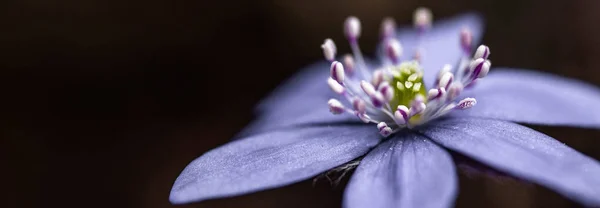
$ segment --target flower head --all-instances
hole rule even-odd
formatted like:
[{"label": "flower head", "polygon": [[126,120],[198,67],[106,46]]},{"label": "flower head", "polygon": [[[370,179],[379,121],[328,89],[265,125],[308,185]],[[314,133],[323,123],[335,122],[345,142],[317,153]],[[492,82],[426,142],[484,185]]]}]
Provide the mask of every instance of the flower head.
[{"label": "flower head", "polygon": [[[458,67],[454,70],[451,65],[447,64],[440,69],[435,82],[431,89],[428,89],[423,81],[423,69],[419,63],[421,58],[418,51],[414,51],[414,60],[401,61],[403,49],[399,40],[392,36],[389,28],[395,25],[391,19],[385,19],[382,24],[382,43],[385,56],[382,65],[375,68],[369,68],[365,62],[359,47],[357,39],[360,32],[360,21],[355,17],[349,17],[345,22],[347,37],[353,51],[353,56],[347,55],[343,57],[353,70],[359,70],[357,74],[351,73],[347,80],[345,70],[342,63],[335,60],[336,47],[331,39],[326,39],[322,46],[326,59],[331,62],[329,84],[330,88],[336,93],[341,95],[347,102],[352,104],[352,108],[346,108],[337,100],[333,99],[328,102],[331,113],[338,114],[345,112],[355,115],[364,122],[377,124],[377,127],[382,135],[387,136],[404,128],[412,128],[445,115],[455,110],[462,110],[470,108],[476,104],[476,100],[472,98],[465,98],[459,101],[455,101],[466,86],[471,86],[476,80],[486,77],[492,63],[488,60],[490,53],[489,47],[482,45],[478,47],[475,54],[470,58],[472,38],[471,32],[466,28],[461,31],[459,40],[463,51],[463,57]],[[420,8],[415,13],[415,25],[420,31],[418,36],[422,36],[424,31],[431,26],[431,13],[428,9]]]},{"label": "flower head", "polygon": [[[525,70],[495,69],[490,72],[489,49],[485,44],[475,48],[472,44],[478,42],[481,36],[481,22],[477,15],[467,15],[433,24],[431,12],[421,8],[415,14],[415,27],[396,30],[392,19],[386,19],[382,24],[382,43],[379,51],[381,65],[369,64],[361,53],[358,42],[361,33],[359,20],[353,16],[345,21],[344,32],[349,41],[353,54],[336,58],[337,49],[332,40],[326,40],[322,47],[327,63],[318,63],[303,71],[277,90],[259,105],[257,119],[233,141],[206,153],[189,164],[175,182],[170,197],[171,203],[185,203],[237,195],[286,185],[312,177],[362,157],[351,178],[344,196],[344,207],[451,207],[457,194],[456,158],[467,158],[503,174],[542,185],[586,206],[600,206],[600,163],[543,134],[513,122],[600,128],[600,111],[594,109],[600,104],[600,89],[574,80]],[[455,68],[447,64],[457,63]],[[326,102],[330,108],[323,107]]]}]

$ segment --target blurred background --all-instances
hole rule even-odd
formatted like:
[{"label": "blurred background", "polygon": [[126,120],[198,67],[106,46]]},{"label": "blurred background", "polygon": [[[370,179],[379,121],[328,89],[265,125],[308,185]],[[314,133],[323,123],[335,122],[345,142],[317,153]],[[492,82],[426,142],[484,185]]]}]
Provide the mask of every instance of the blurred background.
[{"label": "blurred background", "polygon": [[[494,65],[530,68],[576,78],[598,85],[600,78],[600,1],[585,0],[563,1],[537,0],[401,0],[345,1],[305,0],[301,1],[247,0],[211,1],[179,0],[131,0],[127,1],[93,0],[2,0],[0,4],[0,120],[2,166],[0,173],[2,179],[0,207],[171,207],[168,197],[172,183],[187,164],[199,155],[226,142],[252,120],[253,106],[279,84],[304,66],[323,58],[319,44],[328,36],[338,41],[339,51],[347,52],[349,47],[343,42],[342,23],[346,16],[355,15],[361,18],[364,30],[361,43],[367,55],[373,56],[381,18],[393,16],[399,25],[410,24],[413,10],[421,5],[431,8],[436,19],[476,10],[485,16],[487,25],[483,41],[492,48]],[[578,205],[550,191],[535,185],[461,174],[457,207],[574,207]],[[333,187],[326,182],[318,182],[314,187],[310,180],[286,187],[233,198],[214,200],[179,207],[339,207],[345,183]],[[590,156],[600,160],[600,130],[532,126]]]}]

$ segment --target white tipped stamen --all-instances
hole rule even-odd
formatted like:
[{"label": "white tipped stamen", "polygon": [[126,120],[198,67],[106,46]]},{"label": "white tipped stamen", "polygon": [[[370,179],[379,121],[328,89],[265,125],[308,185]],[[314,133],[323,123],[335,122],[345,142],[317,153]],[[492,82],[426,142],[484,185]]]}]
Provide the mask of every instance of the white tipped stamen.
[{"label": "white tipped stamen", "polygon": [[385,99],[382,93],[380,92],[375,92],[374,94],[370,96],[373,106],[379,108],[383,106],[385,101]]},{"label": "white tipped stamen", "polygon": [[470,30],[466,28],[463,28],[461,31],[460,35],[461,47],[462,47],[464,52],[468,54],[472,53],[471,52],[472,38],[472,34]]},{"label": "white tipped stamen", "polygon": [[370,97],[372,97],[375,93],[376,95],[376,91],[374,87],[374,86],[367,82],[363,80],[362,80],[360,84],[360,85],[362,89],[365,93],[367,95]]},{"label": "white tipped stamen", "polygon": [[345,88],[339,83],[331,77],[327,79],[328,84],[332,90],[333,91],[338,94],[343,94],[345,92]]},{"label": "white tipped stamen", "polygon": [[422,102],[413,102],[410,109],[409,110],[409,117],[411,117],[422,112],[426,109],[426,104]]},{"label": "white tipped stamen", "polygon": [[339,62],[337,61],[335,61],[331,63],[330,74],[331,78],[332,78],[340,84],[343,84],[345,76],[344,74],[344,72],[345,74],[343,65]]},{"label": "white tipped stamen", "polygon": [[462,100],[456,105],[456,108],[461,109],[467,109],[473,107],[477,103],[476,99],[472,98],[466,98]]},{"label": "white tipped stamen", "polygon": [[438,86],[442,87],[447,88],[449,87],[450,83],[452,83],[454,75],[450,72],[446,72],[440,79],[438,85]]},{"label": "white tipped stamen", "polygon": [[486,59],[480,58],[479,58],[472,61],[471,62],[469,66],[469,70],[466,73],[467,77],[470,77],[470,80],[467,81],[469,81],[473,79],[478,77],[483,67],[485,60]]},{"label": "white tipped stamen", "polygon": [[488,60],[486,60],[483,64],[483,65],[480,72],[477,77],[478,78],[484,78],[488,73],[491,66],[491,62]]},{"label": "white tipped stamen", "polygon": [[445,88],[441,87],[443,88],[433,89],[429,90],[428,95],[428,100],[434,100],[439,98],[443,96],[446,92]]},{"label": "white tipped stamen", "polygon": [[330,99],[328,102],[330,112],[333,114],[340,114],[344,112],[345,110],[345,108],[341,102],[335,99]]},{"label": "white tipped stamen", "polygon": [[352,103],[353,105],[353,109],[359,113],[362,114],[364,114],[366,110],[366,106],[364,101],[362,99],[358,98],[354,98]]},{"label": "white tipped stamen", "polygon": [[325,39],[324,43],[320,46],[323,50],[324,55],[327,61],[333,61],[335,57],[337,50],[337,49],[334,42],[330,39]]},{"label": "white tipped stamen", "polygon": [[398,125],[403,125],[407,123],[409,116],[409,110],[406,106],[402,105],[398,105],[397,109],[394,114],[395,121],[396,121]]},{"label": "white tipped stamen", "polygon": [[462,91],[464,87],[462,86],[464,85],[459,82],[453,82],[449,87],[447,93],[447,100],[450,101],[454,100]]},{"label": "white tipped stamen", "polygon": [[400,43],[397,39],[393,38],[389,38],[386,42],[385,48],[387,57],[393,62],[391,63],[397,64],[400,60],[401,55],[402,57],[403,49]]},{"label": "white tipped stamen", "polygon": [[370,117],[367,114],[361,113],[356,112],[358,113],[356,114],[359,119],[365,123],[370,123],[371,121]]},{"label": "white tipped stamen", "polygon": [[381,27],[381,34],[383,39],[393,37],[395,36],[396,25],[394,19],[390,17],[386,17],[382,22]]},{"label": "white tipped stamen", "polygon": [[380,130],[381,130],[386,127],[388,127],[388,126],[385,122],[381,122],[377,124],[377,128]]},{"label": "white tipped stamen", "polygon": [[344,57],[343,62],[344,60],[344,64],[346,67],[344,68],[346,73],[351,76],[353,74],[355,66],[355,63],[353,58],[352,55],[348,54],[347,53]]},{"label": "white tipped stamen", "polygon": [[376,70],[373,72],[372,81],[373,86],[378,87],[385,79],[384,74],[382,70]]},{"label": "white tipped stamen", "polygon": [[359,38],[361,33],[361,26],[360,22],[358,18],[353,16],[351,16],[347,18],[344,25],[344,29],[346,37],[352,42]]},{"label": "white tipped stamen", "polygon": [[414,26],[422,30],[430,28],[432,24],[432,12],[427,8],[422,7],[415,10],[413,19],[414,23]]},{"label": "white tipped stamen", "polygon": [[475,54],[473,58],[476,59],[480,58],[487,59],[489,58],[490,52],[489,47],[488,47],[485,45],[480,45],[477,49]]},{"label": "white tipped stamen", "polygon": [[393,132],[393,131],[389,126],[388,128],[387,126],[379,130],[379,133],[384,137],[386,137],[392,134]]},{"label": "white tipped stamen", "polygon": [[388,82],[384,82],[379,86],[378,91],[382,94],[385,101],[386,102],[388,102],[392,100],[394,96],[394,92],[392,87],[390,86]]}]

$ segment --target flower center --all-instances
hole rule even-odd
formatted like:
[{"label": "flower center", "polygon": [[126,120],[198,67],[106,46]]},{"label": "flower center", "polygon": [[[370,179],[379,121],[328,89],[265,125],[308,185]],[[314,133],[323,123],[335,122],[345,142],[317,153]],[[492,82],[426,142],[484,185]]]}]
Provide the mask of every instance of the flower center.
[{"label": "flower center", "polygon": [[[360,34],[360,21],[355,17],[349,17],[345,23],[345,32],[350,44],[353,54],[344,56],[344,64],[335,60],[336,47],[332,40],[326,39],[322,46],[325,58],[332,62],[330,70],[331,74],[328,83],[332,90],[345,98],[352,108],[347,108],[338,99],[330,99],[328,103],[330,110],[333,114],[348,113],[354,114],[365,123],[376,123],[381,135],[387,136],[403,128],[411,128],[443,116],[452,111],[470,108],[476,104],[476,100],[472,98],[464,98],[458,102],[454,102],[464,88],[471,87],[477,80],[486,76],[492,63],[488,59],[490,52],[488,47],[484,45],[479,46],[473,56],[471,56],[471,33],[466,29],[460,31],[460,43],[463,50],[463,56],[455,69],[449,65],[445,65],[439,72],[433,87],[427,90],[423,80],[423,70],[420,65],[421,51],[415,51],[412,60],[401,60],[402,54],[402,47],[400,43],[395,37],[395,25],[391,19],[386,18],[382,25],[383,51],[385,55],[382,66],[374,70],[368,68],[362,56],[357,41]],[[426,9],[420,8],[415,13],[415,23],[420,35],[431,27],[431,13]]]},{"label": "flower center", "polygon": [[404,62],[399,65],[390,67],[391,77],[389,83],[394,83],[393,85],[395,88],[394,99],[390,100],[389,104],[393,109],[397,109],[398,105],[410,106],[411,102],[418,96],[425,98],[426,92],[425,86],[423,82],[423,74],[419,64],[417,61],[411,61],[409,62]]}]

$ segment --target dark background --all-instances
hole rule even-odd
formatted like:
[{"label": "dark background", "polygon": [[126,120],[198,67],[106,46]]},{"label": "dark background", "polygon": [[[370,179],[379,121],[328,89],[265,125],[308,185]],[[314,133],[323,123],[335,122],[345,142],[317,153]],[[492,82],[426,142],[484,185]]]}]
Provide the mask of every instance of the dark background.
[{"label": "dark background", "polygon": [[[437,19],[469,11],[478,11],[486,17],[487,25],[484,42],[492,48],[494,65],[537,69],[600,84],[600,1],[498,0],[435,0],[318,1],[314,0],[292,1],[258,0],[254,1],[144,0],[117,1],[97,0],[2,0],[0,4],[0,123],[2,137],[0,154],[2,159],[0,207],[170,207],[168,197],[172,182],[189,162],[206,151],[226,142],[252,119],[252,107],[272,89],[303,66],[322,59],[320,44],[326,36],[337,40],[340,51],[347,52],[349,47],[343,42],[342,25],[345,16],[355,15],[361,18],[364,30],[361,41],[364,51],[371,56],[377,42],[379,22],[383,17],[392,16],[401,24],[410,24],[413,10],[419,6],[429,6]],[[533,185],[462,174],[457,207],[571,207],[575,204],[543,188]],[[184,207],[339,207],[344,184],[333,187],[326,182],[318,182],[314,188],[309,180],[287,187],[249,195],[194,204]],[[534,127],[595,158],[600,160],[600,131],[569,128]]]}]

